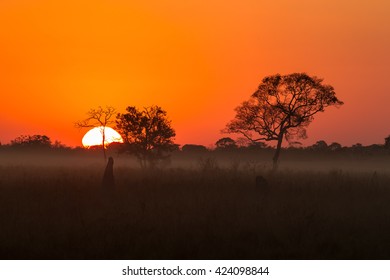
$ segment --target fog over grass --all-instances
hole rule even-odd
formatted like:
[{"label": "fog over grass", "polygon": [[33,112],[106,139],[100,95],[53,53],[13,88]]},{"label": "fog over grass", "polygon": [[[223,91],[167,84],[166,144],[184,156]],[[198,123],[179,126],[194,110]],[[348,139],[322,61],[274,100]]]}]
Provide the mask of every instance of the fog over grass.
[{"label": "fog over grass", "polygon": [[[390,158],[387,154],[379,155],[346,155],[291,152],[286,152],[282,155],[280,169],[277,173],[270,173],[272,150],[255,153],[234,153],[220,152],[198,154],[178,152],[154,170],[140,170],[135,159],[129,156],[113,154],[116,188],[108,192],[100,189],[105,164],[100,152],[79,150],[64,152],[23,152],[1,151],[0,156],[0,203],[1,207],[0,258],[5,259],[389,259],[390,249]],[[254,184],[256,175],[263,175],[269,181],[270,191],[266,194]]]}]

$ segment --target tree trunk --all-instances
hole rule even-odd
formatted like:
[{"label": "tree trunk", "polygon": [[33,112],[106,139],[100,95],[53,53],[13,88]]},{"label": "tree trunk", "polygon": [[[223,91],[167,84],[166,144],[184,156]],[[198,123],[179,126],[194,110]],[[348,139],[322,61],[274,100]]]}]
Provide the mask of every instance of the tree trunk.
[{"label": "tree trunk", "polygon": [[102,134],[102,146],[104,158],[104,161],[107,162],[107,158],[105,146],[105,127],[103,127]]},{"label": "tree trunk", "polygon": [[281,132],[278,138],[278,140],[276,150],[273,159],[273,167],[272,171],[275,172],[278,168],[278,162],[281,149],[284,134],[285,133]]}]

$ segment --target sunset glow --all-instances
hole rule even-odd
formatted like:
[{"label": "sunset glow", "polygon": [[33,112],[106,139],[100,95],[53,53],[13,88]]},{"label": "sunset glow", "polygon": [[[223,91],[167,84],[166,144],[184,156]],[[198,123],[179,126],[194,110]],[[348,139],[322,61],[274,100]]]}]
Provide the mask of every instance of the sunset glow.
[{"label": "sunset glow", "polygon": [[[84,147],[88,148],[94,146],[101,146],[103,141],[103,133],[103,127],[95,127],[87,132],[82,139],[82,143]],[[105,127],[104,131],[105,135],[105,145],[115,142],[123,143],[123,140],[119,133],[117,132],[113,129],[109,127]]]},{"label": "sunset glow", "polygon": [[382,0],[364,1],[290,1],[286,0],[270,1],[247,0],[241,1],[203,1],[187,0],[152,1],[62,0],[1,0],[0,6],[0,46],[0,90],[2,109],[0,113],[1,142],[6,143],[22,134],[44,134],[67,145],[78,146],[83,135],[72,125],[75,121],[83,119],[88,109],[108,105],[114,106],[118,112],[124,112],[127,106],[147,106],[158,105],[166,110],[176,132],[176,140],[178,144],[195,143],[209,146],[225,135],[220,132],[234,115],[234,109],[254,92],[263,77],[279,73],[305,72],[323,78],[325,83],[334,86],[337,96],[346,103],[342,109],[330,109],[328,113],[319,114],[308,130],[308,138],[303,144],[312,144],[319,140],[349,145],[359,142],[364,144],[381,143],[390,132],[390,125],[381,123],[390,118],[388,107],[390,100],[387,77],[390,72],[390,22],[388,18],[390,2]]}]

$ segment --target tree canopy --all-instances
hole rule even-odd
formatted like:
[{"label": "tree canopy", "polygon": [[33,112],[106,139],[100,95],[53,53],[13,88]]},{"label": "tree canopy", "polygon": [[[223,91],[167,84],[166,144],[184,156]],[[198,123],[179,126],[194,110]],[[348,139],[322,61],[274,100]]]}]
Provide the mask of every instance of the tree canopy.
[{"label": "tree canopy", "polygon": [[45,135],[22,135],[12,140],[11,141],[11,146],[18,147],[43,148],[50,148],[52,144],[52,143],[49,137]]},{"label": "tree canopy", "polygon": [[215,143],[217,149],[232,149],[237,148],[237,146],[236,141],[229,137],[225,137],[220,139]]},{"label": "tree canopy", "polygon": [[236,117],[226,125],[225,133],[237,133],[242,135],[253,142],[262,141],[277,141],[277,148],[273,159],[274,169],[276,169],[282,142],[284,138],[288,141],[292,141],[293,139],[306,138],[306,128],[313,120],[316,113],[323,112],[326,107],[334,105],[339,106],[343,104],[336,96],[334,89],[331,85],[323,84],[323,80],[314,76],[310,76],[305,73],[295,73],[287,75],[282,75],[278,74],[270,76],[264,78],[256,91],[251,95],[250,99],[244,102],[236,108]]},{"label": "tree canopy", "polygon": [[116,119],[117,129],[124,141],[126,149],[136,155],[140,162],[141,167],[152,166],[156,160],[167,157],[167,152],[171,151],[177,147],[173,141],[176,134],[171,125],[171,121],[167,117],[167,112],[158,106],[145,107],[141,110],[129,105],[126,110],[126,114],[118,114]]}]

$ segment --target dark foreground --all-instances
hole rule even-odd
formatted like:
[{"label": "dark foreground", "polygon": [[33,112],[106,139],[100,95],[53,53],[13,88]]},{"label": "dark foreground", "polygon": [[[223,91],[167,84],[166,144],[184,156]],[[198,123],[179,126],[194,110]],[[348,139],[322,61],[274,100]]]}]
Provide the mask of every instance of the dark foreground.
[{"label": "dark foreground", "polygon": [[102,171],[90,168],[0,167],[0,259],[7,259],[390,259],[390,178],[387,174],[330,172],[282,172],[268,179],[272,189],[267,193],[256,187],[254,174],[246,170],[209,168],[199,169],[180,169],[146,172],[134,169],[118,168],[116,172],[116,189],[107,193],[100,189]]}]

